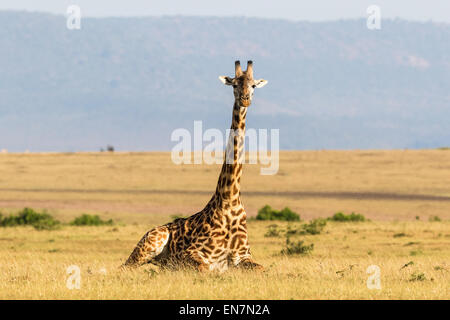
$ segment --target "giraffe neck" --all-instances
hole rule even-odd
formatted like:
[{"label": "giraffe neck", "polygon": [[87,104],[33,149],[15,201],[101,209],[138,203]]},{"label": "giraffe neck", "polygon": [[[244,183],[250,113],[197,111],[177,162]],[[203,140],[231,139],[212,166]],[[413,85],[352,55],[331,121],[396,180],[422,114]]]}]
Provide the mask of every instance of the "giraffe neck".
[{"label": "giraffe neck", "polygon": [[218,182],[215,195],[220,198],[218,203],[226,203],[232,206],[236,206],[240,204],[240,182],[242,171],[242,164],[245,156],[244,152],[245,124],[247,109],[246,107],[241,107],[235,102],[233,109],[233,114],[230,134],[225,153],[224,161]]}]

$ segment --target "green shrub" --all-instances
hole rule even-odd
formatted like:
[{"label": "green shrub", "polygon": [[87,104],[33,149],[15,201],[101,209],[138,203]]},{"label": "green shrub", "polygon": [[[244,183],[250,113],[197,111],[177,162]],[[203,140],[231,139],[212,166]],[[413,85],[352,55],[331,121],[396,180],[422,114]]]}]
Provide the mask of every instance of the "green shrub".
[{"label": "green shrub", "polygon": [[256,217],[257,220],[270,220],[291,221],[300,221],[300,216],[287,207],[286,207],[280,211],[272,209],[269,205],[266,205],[258,211],[258,213]]},{"label": "green shrub", "polygon": [[441,220],[442,219],[438,216],[430,216],[429,219],[430,222],[440,222]]},{"label": "green shrub", "polygon": [[285,248],[281,250],[281,254],[292,255],[304,255],[309,253],[313,250],[314,246],[314,244],[313,243],[309,245],[304,245],[304,241],[301,241],[291,242],[289,237],[287,237],[286,240],[286,244]]},{"label": "green shrub", "polygon": [[305,224],[301,226],[302,230],[299,232],[302,234],[307,234],[316,235],[321,233],[326,225],[326,220],[321,218],[319,218],[312,220],[309,224]]},{"label": "green shrub", "polygon": [[21,226],[29,225],[33,226],[36,230],[49,230],[58,228],[60,226],[60,222],[56,220],[49,214],[45,211],[41,213],[39,213],[29,208],[25,208],[16,214],[18,215],[11,215],[7,217],[0,216],[0,226],[4,227]]},{"label": "green shrub", "polygon": [[98,215],[94,215],[84,214],[74,219],[70,224],[76,226],[94,226],[109,225],[113,225],[113,220],[111,219],[107,221],[102,220]]},{"label": "green shrub", "polygon": [[362,214],[358,214],[353,212],[350,214],[345,214],[341,212],[335,213],[332,217],[328,218],[328,220],[340,222],[355,222],[364,221],[366,220],[364,216]]}]

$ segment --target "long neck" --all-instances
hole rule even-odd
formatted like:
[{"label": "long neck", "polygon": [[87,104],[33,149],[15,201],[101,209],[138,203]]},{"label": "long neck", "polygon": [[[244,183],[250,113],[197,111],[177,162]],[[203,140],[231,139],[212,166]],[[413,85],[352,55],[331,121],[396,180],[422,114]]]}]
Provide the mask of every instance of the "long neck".
[{"label": "long neck", "polygon": [[230,134],[225,153],[224,162],[219,178],[216,190],[216,196],[220,196],[221,202],[231,202],[232,206],[240,202],[240,181],[242,173],[242,165],[244,157],[245,122],[247,110],[247,107],[241,107],[235,102],[233,109],[233,114]]}]

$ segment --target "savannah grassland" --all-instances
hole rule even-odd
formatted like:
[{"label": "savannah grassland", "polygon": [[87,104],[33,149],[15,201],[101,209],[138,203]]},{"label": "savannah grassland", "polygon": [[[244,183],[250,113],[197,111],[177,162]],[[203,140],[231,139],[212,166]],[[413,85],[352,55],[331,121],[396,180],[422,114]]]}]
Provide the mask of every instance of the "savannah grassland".
[{"label": "savannah grassland", "polygon": [[[279,210],[287,206],[301,215],[303,222],[258,221],[250,219],[248,229],[254,258],[267,269],[262,273],[232,270],[222,274],[201,274],[191,271],[162,271],[149,265],[132,271],[123,272],[118,269],[144,233],[153,226],[171,221],[173,215],[190,215],[202,209],[214,192],[220,165],[173,165],[169,153],[0,154],[0,210],[5,216],[28,206],[39,211],[45,209],[64,224],[83,213],[96,214],[115,221],[114,226],[82,227],[63,225],[60,229],[39,231],[31,227],[0,227],[0,299],[450,299],[450,150],[398,151],[318,151],[284,152],[280,153],[280,170],[276,176],[263,176],[259,174],[260,165],[245,165],[242,183],[242,199],[250,217],[255,216],[258,209],[267,204]],[[331,216],[338,211],[362,213],[370,222],[328,222],[321,234],[292,236],[291,241],[304,240],[305,244],[314,244],[314,251],[305,255],[280,255],[285,245],[286,236],[265,237],[269,226],[275,224],[281,229],[296,228],[314,218]],[[66,268],[75,264],[81,268],[81,289],[68,290]],[[372,264],[380,267],[381,290],[367,288],[367,269]],[[436,215],[442,221],[428,221]]]}]

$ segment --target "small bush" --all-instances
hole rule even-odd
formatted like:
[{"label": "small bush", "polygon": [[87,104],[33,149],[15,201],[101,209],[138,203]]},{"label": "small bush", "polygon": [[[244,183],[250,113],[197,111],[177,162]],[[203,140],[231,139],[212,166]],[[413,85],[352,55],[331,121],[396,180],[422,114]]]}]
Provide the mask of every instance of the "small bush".
[{"label": "small bush", "polygon": [[292,255],[304,255],[309,253],[313,250],[314,246],[314,244],[313,243],[309,245],[304,245],[304,241],[291,242],[289,237],[287,237],[286,240],[286,244],[285,248],[281,250],[281,254]]},{"label": "small bush", "polygon": [[287,207],[283,209],[280,211],[272,209],[269,205],[266,205],[258,211],[258,213],[256,217],[257,220],[270,220],[291,221],[300,221],[300,216]]},{"label": "small bush", "polygon": [[113,225],[113,222],[114,223],[112,219],[110,219],[106,221],[102,220],[98,215],[94,215],[84,214],[74,219],[70,224],[70,225],[79,226],[94,226],[109,225]]},{"label": "small bush", "polygon": [[287,227],[286,232],[286,236],[299,235],[305,235],[307,234],[312,235],[316,235],[321,233],[326,225],[327,221],[326,220],[321,218],[318,218],[313,220],[309,223],[301,225],[299,228],[293,228],[290,226]]},{"label": "small bush", "polygon": [[328,220],[340,222],[357,222],[364,221],[366,220],[364,216],[362,214],[358,214],[353,212],[350,214],[345,214],[341,212],[335,213],[332,217],[328,218]]},{"label": "small bush", "polygon": [[46,212],[39,213],[29,208],[24,208],[23,210],[17,213],[17,215],[11,215],[7,217],[2,217],[0,214],[0,226],[4,227],[21,226],[29,225],[33,226],[36,230],[48,230],[55,229],[60,226],[60,222],[54,219],[51,215]]},{"label": "small bush", "polygon": [[438,222],[442,221],[440,217],[438,216],[430,216],[429,219],[430,222]]},{"label": "small bush", "polygon": [[422,281],[426,280],[426,277],[424,273],[414,272],[415,273],[411,274],[409,281]]},{"label": "small bush", "polygon": [[281,230],[277,228],[279,227],[276,225],[270,225],[269,227],[268,225],[268,230],[265,234],[264,236],[267,237],[279,237],[281,233]]},{"label": "small bush", "polygon": [[318,218],[313,220],[308,224],[304,224],[301,228],[303,229],[299,232],[302,234],[307,234],[316,235],[321,233],[326,225],[326,223],[327,223],[325,219]]}]

